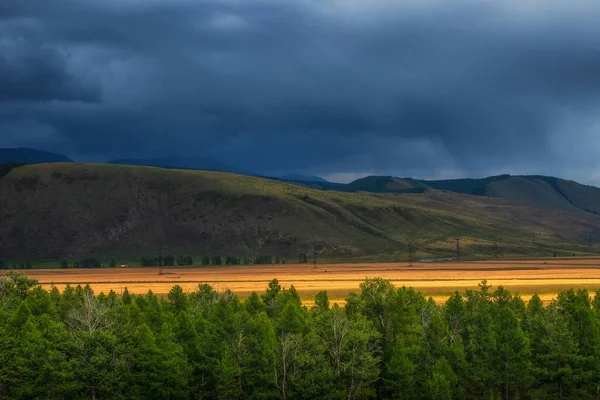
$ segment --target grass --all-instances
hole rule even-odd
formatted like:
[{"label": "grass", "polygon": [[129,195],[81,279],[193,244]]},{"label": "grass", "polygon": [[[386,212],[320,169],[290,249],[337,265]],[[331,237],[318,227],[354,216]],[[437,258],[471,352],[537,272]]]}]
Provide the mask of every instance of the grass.
[{"label": "grass", "polygon": [[[413,242],[416,257],[454,257],[456,249],[455,237],[460,237],[462,257],[473,260],[493,257],[497,249],[504,256],[549,257],[559,246],[558,235],[564,236],[564,249],[557,250],[561,254],[591,255],[599,250],[583,245],[590,226],[597,226],[600,218],[589,215],[573,215],[508,203],[502,200],[432,191],[424,194],[386,195],[315,190],[275,180],[217,172],[181,170],[115,165],[69,163],[26,166],[14,169],[0,181],[0,237],[6,238],[6,257],[35,260],[35,266],[50,267],[55,263],[48,258],[73,260],[93,256],[105,262],[113,258],[119,263],[138,265],[140,256],[156,256],[161,235],[165,254],[196,254],[254,256],[268,254],[295,261],[299,252],[311,253],[314,245],[321,261],[407,261],[408,242]],[[538,243],[532,244],[531,233],[537,231]]]}]

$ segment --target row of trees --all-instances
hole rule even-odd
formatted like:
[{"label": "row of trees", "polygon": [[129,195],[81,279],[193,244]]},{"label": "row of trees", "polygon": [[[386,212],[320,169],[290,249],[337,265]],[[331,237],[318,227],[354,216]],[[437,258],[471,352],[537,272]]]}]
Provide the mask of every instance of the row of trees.
[{"label": "row of trees", "polygon": [[[201,265],[249,265],[254,264],[258,265],[269,264],[285,264],[285,260],[271,255],[266,255],[251,257],[243,257],[230,255],[226,256],[205,256],[201,258]],[[145,267],[174,266],[190,266],[194,265],[194,259],[190,256],[181,256],[166,255],[157,257],[142,257],[139,264]],[[108,267],[113,268],[120,265],[115,259],[111,259],[108,263],[104,263],[100,260],[93,257],[89,257],[84,259],[72,261],[62,260],[59,266],[64,269],[71,268],[97,268]],[[0,269],[29,269],[33,268],[31,261],[18,261],[6,262],[0,259]]]},{"label": "row of trees", "polygon": [[189,266],[193,265],[193,258],[190,256],[181,256],[165,255],[167,256],[151,257],[143,257],[140,262],[140,266],[148,267],[163,266]]},{"label": "row of trees", "polygon": [[14,261],[6,262],[2,260],[0,260],[0,269],[12,269],[16,270],[21,269],[32,269],[33,267],[32,263],[29,261]]},{"label": "row of trees", "polygon": [[[116,267],[116,261],[112,259],[108,265],[101,264],[102,262],[93,257],[90,257],[85,259],[73,261],[72,263],[66,260],[62,260],[60,263],[60,267],[65,269],[68,268],[91,268],[112,267]],[[5,262],[0,259],[0,269],[10,269],[14,270],[25,269],[31,269],[35,267],[31,261],[15,261]]]},{"label": "row of trees", "polygon": [[64,260],[61,261],[60,266],[62,269],[73,268],[99,268],[108,267],[113,268],[117,266],[117,263],[115,259],[111,259],[107,264],[101,263],[103,262],[93,257],[89,257],[84,259],[78,260],[71,262]]},{"label": "row of trees", "polygon": [[454,294],[442,307],[410,288],[396,288],[387,280],[369,279],[360,284],[360,292],[349,296],[345,308],[330,305],[326,291],[317,294],[312,308],[303,307],[295,288],[285,289],[274,279],[263,295],[253,293],[243,301],[229,291],[219,293],[204,283],[189,295],[176,285],[164,300],[152,294],[133,295],[128,292],[95,295],[89,287],[68,287],[61,293],[55,288],[48,292],[21,275],[13,274],[0,282],[0,398],[233,399],[593,399],[600,395],[600,292],[593,298],[584,290],[563,292],[546,307],[537,295],[527,303],[502,288],[493,290],[483,282],[478,290]]},{"label": "row of trees", "polygon": [[241,257],[241,256],[230,255],[224,256],[217,255],[215,256],[206,256],[202,257],[201,261],[202,265],[249,265],[254,264],[258,265],[271,264],[285,264],[285,260],[283,260],[279,257],[274,257],[271,255],[266,255],[250,257],[248,256]]}]

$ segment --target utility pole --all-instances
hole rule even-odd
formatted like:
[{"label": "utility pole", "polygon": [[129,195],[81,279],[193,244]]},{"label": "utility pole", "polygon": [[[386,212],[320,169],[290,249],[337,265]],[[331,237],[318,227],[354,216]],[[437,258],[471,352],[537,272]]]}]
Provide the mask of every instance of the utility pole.
[{"label": "utility pole", "polygon": [[162,244],[162,228],[159,233],[159,240],[158,255],[159,253],[158,260],[158,273],[159,275],[163,275],[163,267],[162,269],[163,263]]},{"label": "utility pole", "polygon": [[460,237],[457,237],[455,238],[456,242],[456,257],[458,261],[463,261],[461,260],[460,245]]},{"label": "utility pole", "polygon": [[413,247],[412,242],[409,242],[408,245],[408,258],[409,266],[412,266],[413,256]]},{"label": "utility pole", "polygon": [[[3,253],[1,248],[0,251],[0,269],[4,269],[6,264],[7,267],[8,265],[8,261],[5,261],[3,257]],[[4,241],[2,239],[4,238],[0,237],[0,242]]]},{"label": "utility pole", "polygon": [[163,257],[163,217],[164,219],[163,211],[163,197],[162,192],[158,198],[159,218],[158,231],[158,261],[157,259],[158,273],[159,275],[163,275],[163,266],[164,262]]},{"label": "utility pole", "polygon": [[591,230],[588,234],[588,246],[591,247],[592,247],[592,234]]},{"label": "utility pole", "polygon": [[562,235],[558,235],[558,237],[560,241],[560,244],[561,250],[564,246],[563,240],[564,242]]},{"label": "utility pole", "polygon": [[316,266],[317,264],[317,259],[316,246],[314,241],[313,244],[313,265]]},{"label": "utility pole", "polygon": [[536,233],[534,229],[532,232],[532,235],[533,245],[536,245]]},{"label": "utility pole", "polygon": [[499,252],[498,243],[496,239],[494,242],[494,255],[496,258],[499,257]]}]

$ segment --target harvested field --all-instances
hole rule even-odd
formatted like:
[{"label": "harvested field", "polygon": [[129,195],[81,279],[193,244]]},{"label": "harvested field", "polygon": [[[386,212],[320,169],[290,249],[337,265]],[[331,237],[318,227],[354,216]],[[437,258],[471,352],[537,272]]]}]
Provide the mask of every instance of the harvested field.
[{"label": "harvested field", "polygon": [[357,291],[360,283],[366,278],[379,277],[391,280],[396,286],[410,286],[441,302],[456,290],[475,289],[483,279],[495,287],[501,285],[510,290],[519,293],[526,299],[534,293],[540,294],[545,301],[550,301],[559,291],[571,288],[584,288],[594,291],[600,288],[600,259],[561,260],[557,259],[497,262],[436,263],[417,263],[410,267],[407,263],[320,264],[315,267],[311,264],[294,264],[263,266],[237,266],[182,268],[163,268],[162,274],[155,268],[71,269],[45,269],[25,271],[28,276],[38,280],[43,287],[49,288],[53,285],[62,290],[66,285],[89,284],[97,292],[113,290],[119,293],[127,287],[131,293],[144,293],[151,289],[156,295],[165,295],[176,283],[191,292],[201,283],[208,283],[219,291],[229,289],[243,297],[254,291],[263,292],[271,278],[277,278],[285,288],[293,284],[299,292],[307,305],[311,304],[313,296],[320,290],[327,290],[331,300],[342,303],[349,292]]}]

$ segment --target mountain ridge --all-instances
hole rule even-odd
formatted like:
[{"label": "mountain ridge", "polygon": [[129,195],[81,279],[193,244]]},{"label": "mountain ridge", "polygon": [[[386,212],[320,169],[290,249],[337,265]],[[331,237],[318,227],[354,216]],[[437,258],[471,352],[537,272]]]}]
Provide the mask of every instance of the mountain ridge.
[{"label": "mountain ridge", "polygon": [[325,183],[332,183],[321,177],[312,175],[292,174],[288,174],[286,175],[277,176],[276,178],[284,181],[291,182],[305,182],[312,183],[310,182]]},{"label": "mountain ridge", "polygon": [[[163,157],[161,158],[142,158],[116,159],[109,163],[118,165],[150,166],[163,168],[216,171],[269,178],[313,189],[346,192],[392,193],[423,193],[430,190],[445,190],[457,193],[477,196],[502,198],[507,200],[570,213],[588,213],[600,215],[600,188],[551,176],[537,175],[512,175],[506,174],[480,178],[468,178],[437,180],[428,180],[375,175],[362,178],[346,184],[330,182],[320,177],[294,174],[275,177],[265,176],[244,170],[211,157]],[[67,157],[59,154],[46,152],[28,148],[17,148],[13,149],[0,149],[0,164],[31,164],[51,162],[73,162]],[[10,170],[6,165],[0,172],[0,176]]]},{"label": "mountain ridge", "polygon": [[202,170],[213,171],[228,172],[246,175],[254,175],[252,172],[246,171],[223,162],[217,159],[209,157],[160,157],[158,158],[127,158],[115,159],[108,162],[110,164],[155,167],[177,169]]},{"label": "mountain ridge", "polygon": [[513,175],[506,174],[482,178],[471,178],[440,180],[422,180],[410,178],[400,178],[392,176],[371,176],[359,179],[347,184],[337,184],[329,185],[324,183],[310,184],[309,187],[322,190],[334,190],[350,192],[391,193],[423,193],[429,190],[444,190],[462,194],[484,197],[496,197],[516,202],[529,204],[541,207],[568,212],[580,212],[600,214],[600,188],[590,185],[586,185],[573,181],[550,176],[536,175]]},{"label": "mountain ridge", "polygon": [[0,148],[0,164],[32,164],[58,162],[73,162],[70,158],[61,154],[38,150],[33,148],[21,147],[15,148]]},{"label": "mountain ridge", "polygon": [[[416,255],[426,257],[453,257],[455,253],[455,238],[460,236],[463,257],[496,257],[500,254],[542,256],[594,253],[594,248],[587,245],[588,241],[600,242],[600,217],[589,213],[571,213],[537,207],[493,197],[475,196],[431,189],[421,194],[348,192],[311,189],[305,186],[269,179],[228,173],[103,164],[56,163],[18,166],[0,179],[0,252],[7,258],[56,259],[102,255],[122,255],[135,256],[156,254],[160,245],[164,252],[179,254],[262,255],[267,254],[294,258],[302,252],[327,258],[385,260],[406,258],[409,243],[413,243]],[[536,232],[536,241],[531,241],[531,231]]]}]

